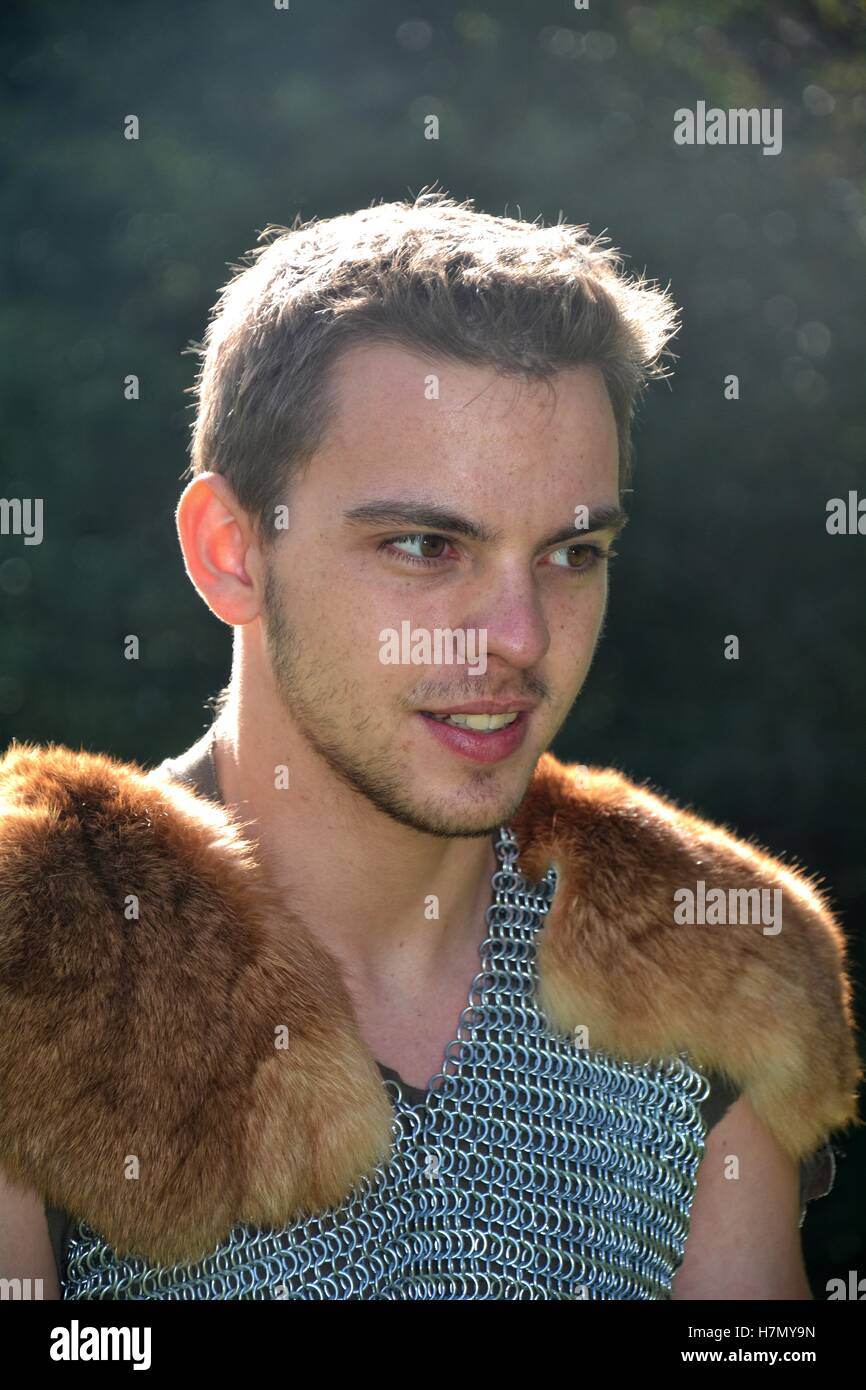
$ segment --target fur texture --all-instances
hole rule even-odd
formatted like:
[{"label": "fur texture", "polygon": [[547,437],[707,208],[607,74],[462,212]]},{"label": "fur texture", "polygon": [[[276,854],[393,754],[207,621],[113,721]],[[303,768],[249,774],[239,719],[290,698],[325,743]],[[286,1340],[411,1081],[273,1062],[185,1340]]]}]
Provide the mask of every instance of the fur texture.
[{"label": "fur texture", "polygon": [[[851,987],[843,931],[812,881],[751,844],[636,785],[615,770],[566,767],[547,754],[538,765],[531,792],[514,821],[523,871],[533,878],[555,863],[560,876],[554,902],[539,944],[539,1003],[553,1027],[566,1032],[585,1025],[590,1046],[635,1061],[687,1050],[692,1064],[721,1072],[737,1083],[764,1124],[792,1159],[807,1156],[833,1132],[857,1120],[857,1091],[863,1074],[854,1035]],[[776,935],[763,933],[761,924],[678,924],[674,917],[674,893],[702,880],[709,890],[781,890],[782,926]]]},{"label": "fur texture", "polygon": [[[250,845],[223,808],[133,764],[58,746],[11,745],[0,765],[0,1161],[11,1178],[89,1222],[117,1249],[167,1264],[201,1258],[239,1221],[273,1227],[340,1201],[360,1177],[389,1156],[392,1113],[374,1058],[362,1039],[338,965],[266,882]],[[693,1063],[728,1073],[791,1157],[802,1157],[855,1118],[859,1076],[842,931],[810,881],[772,858],[608,770],[572,770],[545,754],[514,824],[524,872],[538,878],[553,861],[562,877],[539,949],[539,1002],[555,1028],[587,1027],[589,1046],[637,1061],[687,1049]],[[762,935],[760,926],[676,926],[672,893],[700,878],[712,887],[782,887],[785,925],[777,936]]]}]

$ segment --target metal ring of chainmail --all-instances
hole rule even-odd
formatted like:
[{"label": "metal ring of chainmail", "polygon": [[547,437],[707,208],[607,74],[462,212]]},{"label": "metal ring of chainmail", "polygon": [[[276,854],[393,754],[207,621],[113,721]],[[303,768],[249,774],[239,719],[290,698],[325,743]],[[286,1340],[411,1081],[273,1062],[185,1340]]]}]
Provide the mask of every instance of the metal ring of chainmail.
[{"label": "metal ring of chainmail", "polygon": [[481,961],[458,1032],[420,1107],[409,1104],[397,1083],[385,1080],[394,1109],[392,1157],[362,1180],[340,1206],[274,1230],[237,1225],[213,1252],[197,1263],[159,1268],[138,1257],[120,1257],[84,1222],[73,1229],[62,1287],[63,1299],[156,1300],[240,1299],[365,1300],[666,1299],[683,1254],[705,1133],[699,1105],[709,1091],[709,1080],[689,1064],[686,1053],[641,1064],[622,1062],[552,1032],[535,1005],[536,937],[557,888],[554,868],[533,885],[517,869],[518,847],[510,830],[502,828],[495,843],[498,860]]}]

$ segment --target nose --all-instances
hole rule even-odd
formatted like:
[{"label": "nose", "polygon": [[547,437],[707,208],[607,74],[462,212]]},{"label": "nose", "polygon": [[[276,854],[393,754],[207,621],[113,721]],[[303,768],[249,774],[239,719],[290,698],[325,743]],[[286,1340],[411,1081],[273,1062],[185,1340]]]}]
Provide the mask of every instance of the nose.
[{"label": "nose", "polygon": [[487,661],[497,657],[512,668],[529,669],[540,662],[550,646],[550,632],[543,612],[539,591],[530,573],[510,571],[504,574],[486,577],[483,599],[476,605],[473,621],[467,625],[486,630]]}]

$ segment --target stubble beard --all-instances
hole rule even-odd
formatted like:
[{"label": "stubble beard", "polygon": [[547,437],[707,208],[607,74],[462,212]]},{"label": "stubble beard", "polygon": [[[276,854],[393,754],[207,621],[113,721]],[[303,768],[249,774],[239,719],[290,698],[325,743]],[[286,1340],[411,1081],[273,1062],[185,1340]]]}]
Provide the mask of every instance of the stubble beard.
[{"label": "stubble beard", "polygon": [[[492,835],[511,818],[525,796],[526,787],[506,812],[481,825],[453,811],[445,812],[432,801],[421,804],[407,796],[406,776],[395,754],[385,750],[364,758],[355,751],[364,747],[373,720],[362,712],[362,701],[352,699],[352,687],[336,663],[311,665],[306,657],[313,644],[306,644],[289,622],[272,565],[267,568],[264,596],[264,630],[276,692],[290,719],[311,749],[340,781],[389,818],[411,829],[441,838],[479,838]],[[481,792],[495,774],[486,769],[475,769],[465,790],[470,796],[474,787]],[[345,719],[338,722],[326,712],[333,701],[333,691],[342,688]]]}]

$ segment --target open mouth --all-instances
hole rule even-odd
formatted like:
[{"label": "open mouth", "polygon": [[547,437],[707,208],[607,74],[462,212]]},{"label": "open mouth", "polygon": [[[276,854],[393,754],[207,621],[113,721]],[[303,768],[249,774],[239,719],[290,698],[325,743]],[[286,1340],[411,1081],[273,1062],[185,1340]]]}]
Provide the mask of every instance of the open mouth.
[{"label": "open mouth", "polygon": [[446,714],[427,711],[418,711],[422,723],[441,746],[452,754],[476,763],[487,764],[497,763],[513,754],[523,744],[529,725],[530,711],[523,709],[493,713],[456,711]]},{"label": "open mouth", "polygon": [[519,717],[520,712],[510,712],[499,714],[466,714],[458,713],[443,715],[422,711],[425,717],[460,728],[465,728],[475,732],[488,733],[494,732],[506,727],[515,722]]}]

